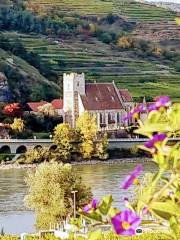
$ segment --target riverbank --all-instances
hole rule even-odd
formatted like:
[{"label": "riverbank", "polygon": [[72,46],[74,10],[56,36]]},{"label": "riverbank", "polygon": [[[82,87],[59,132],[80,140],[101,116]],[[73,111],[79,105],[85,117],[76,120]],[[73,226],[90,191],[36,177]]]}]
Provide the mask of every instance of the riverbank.
[{"label": "riverbank", "polygon": [[[128,158],[112,159],[101,161],[103,160],[98,160],[80,161],[74,161],[69,164],[76,165],[107,165],[112,164],[129,163],[142,163],[151,162],[151,158],[146,158],[141,157],[137,158]],[[15,163],[11,164],[0,164],[0,170],[18,169],[31,169],[35,168],[40,164],[20,164]]]}]

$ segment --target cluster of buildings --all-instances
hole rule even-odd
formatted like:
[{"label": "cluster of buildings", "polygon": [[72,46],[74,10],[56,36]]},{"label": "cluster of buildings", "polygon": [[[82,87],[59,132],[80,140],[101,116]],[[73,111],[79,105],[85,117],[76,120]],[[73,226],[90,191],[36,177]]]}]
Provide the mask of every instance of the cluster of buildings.
[{"label": "cluster of buildings", "polygon": [[[68,123],[73,127],[75,127],[76,121],[81,114],[86,111],[93,115],[96,115],[97,123],[99,129],[117,129],[129,124],[124,122],[123,119],[127,114],[134,106],[132,96],[128,90],[129,89],[118,89],[114,82],[110,83],[86,83],[84,73],[81,74],[73,73],[68,74],[64,73],[63,78],[63,99],[56,99],[51,102],[52,107],[53,107],[58,115],[62,116],[63,122]],[[28,109],[29,112],[37,113],[40,106],[47,104],[46,100],[41,102],[33,102],[27,103]]]}]

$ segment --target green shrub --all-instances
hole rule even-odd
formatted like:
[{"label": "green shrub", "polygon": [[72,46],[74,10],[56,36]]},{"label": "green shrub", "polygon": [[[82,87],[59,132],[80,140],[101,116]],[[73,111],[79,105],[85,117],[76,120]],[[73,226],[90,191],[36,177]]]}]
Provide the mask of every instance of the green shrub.
[{"label": "green shrub", "polygon": [[0,154],[0,164],[2,162],[6,162],[12,160],[15,155],[13,154],[3,153],[5,154]]}]

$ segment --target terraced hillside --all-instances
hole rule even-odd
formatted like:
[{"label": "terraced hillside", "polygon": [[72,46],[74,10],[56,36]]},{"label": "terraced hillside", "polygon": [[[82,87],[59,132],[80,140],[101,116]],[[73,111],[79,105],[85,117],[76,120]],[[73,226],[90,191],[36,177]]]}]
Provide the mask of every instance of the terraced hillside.
[{"label": "terraced hillside", "polygon": [[180,74],[177,73],[172,69],[164,65],[161,65],[157,62],[144,61],[137,58],[132,58],[132,52],[120,52],[113,50],[109,46],[98,41],[95,38],[83,43],[79,37],[73,44],[71,40],[55,41],[39,37],[14,33],[5,33],[10,37],[12,42],[17,36],[21,39],[25,46],[29,51],[33,51],[37,53],[42,57],[44,62],[48,62],[56,73],[62,77],[63,72],[69,72],[73,71],[78,72],[85,72],[86,74],[87,80],[92,81],[96,80],[99,81],[110,81],[115,80],[119,87],[124,88],[129,88],[132,92],[134,97],[145,96],[154,96],[162,94],[168,94],[176,101],[180,101],[180,97],[177,88],[180,88]]},{"label": "terraced hillside", "polygon": [[154,6],[147,4],[139,3],[134,1],[130,1],[114,0],[114,13],[115,13],[126,18],[134,19],[135,20],[139,23],[137,27],[132,34],[136,37],[154,41],[160,41],[166,39],[170,40],[173,39],[180,39],[180,26],[179,28],[175,21],[176,13],[172,11],[162,8]]},{"label": "terraced hillside", "polygon": [[115,13],[122,16],[131,18],[136,20],[140,22],[145,21],[151,22],[167,20],[174,20],[174,19],[176,15],[175,13],[169,10],[163,9],[165,8],[160,8],[152,5],[140,3],[136,2],[132,0],[128,1],[129,0],[114,0],[113,7],[113,9],[114,13]]},{"label": "terraced hillside", "polygon": [[[14,42],[16,38],[20,38],[26,48],[29,52],[33,51],[41,56],[41,61],[51,67],[52,71],[59,76],[61,82],[63,72],[85,72],[88,81],[110,81],[115,80],[119,87],[124,88],[128,88],[132,92],[134,97],[153,96],[165,94],[170,95],[174,101],[180,101],[180,96],[178,90],[180,87],[180,76],[178,68],[171,56],[163,59],[164,55],[160,58],[156,58],[148,54],[147,49],[130,47],[118,49],[117,45],[117,41],[120,34],[144,40],[152,40],[154,45],[161,48],[161,42],[170,49],[173,47],[173,51],[169,51],[169,55],[174,54],[178,49],[178,43],[180,46],[180,31],[174,20],[176,14],[170,11],[152,6],[138,3],[133,1],[111,0],[104,1],[100,0],[81,0],[77,1],[73,0],[27,0],[28,10],[32,10],[37,15],[46,15],[57,24],[62,21],[67,20],[67,16],[69,21],[76,18],[77,22],[77,32],[72,27],[72,34],[70,39],[64,38],[61,33],[61,28],[58,34],[53,33],[48,36],[27,34],[22,34],[14,32],[7,32],[4,34]],[[109,24],[103,20],[104,16],[112,12],[127,20],[127,23],[134,22],[136,27],[133,31],[122,28],[122,18],[115,23]],[[97,35],[91,33],[97,33],[97,29],[101,31],[101,35],[106,36],[111,33],[117,35],[117,39],[106,44]],[[94,29],[92,32],[82,27],[91,25]],[[91,17],[92,14],[98,18]],[[47,34],[45,31],[40,34]],[[51,24],[47,24],[51,29]],[[78,13],[81,17],[74,14]],[[178,64],[179,59],[176,55]],[[57,29],[57,25],[53,28]],[[37,25],[35,20],[34,25]]]},{"label": "terraced hillside", "polygon": [[51,12],[49,11],[54,10],[61,11],[61,13],[70,15],[71,13],[75,14],[76,13],[82,15],[105,15],[112,12],[113,8],[113,1],[109,0],[104,1],[102,0],[53,0],[54,1],[46,0],[28,0],[27,5],[28,9],[35,11],[39,10],[36,8],[41,8],[42,10],[46,12]]}]

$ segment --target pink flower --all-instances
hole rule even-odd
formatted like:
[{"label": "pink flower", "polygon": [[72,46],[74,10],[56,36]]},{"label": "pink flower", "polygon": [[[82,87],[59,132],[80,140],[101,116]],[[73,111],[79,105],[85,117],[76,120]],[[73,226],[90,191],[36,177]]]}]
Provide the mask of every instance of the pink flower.
[{"label": "pink flower", "polygon": [[123,211],[114,216],[111,220],[111,222],[113,226],[115,231],[118,235],[122,235],[129,236],[135,235],[135,231],[137,227],[138,227],[141,222],[141,218],[135,214],[135,213],[130,210],[126,210],[124,211]]},{"label": "pink flower", "polygon": [[83,209],[84,212],[86,213],[90,213],[97,209],[97,208],[99,201],[97,199],[93,199],[90,204],[86,205]]},{"label": "pink flower", "polygon": [[154,152],[156,151],[156,144],[161,142],[165,140],[163,139],[166,139],[167,135],[166,137],[166,134],[162,133],[160,134],[155,134],[149,141],[144,144],[144,146],[150,149]]},{"label": "pink flower", "polygon": [[155,103],[149,106],[148,109],[150,112],[154,110],[158,110],[162,107],[168,108],[170,106],[171,102],[169,96],[161,96],[159,97],[158,97],[154,100],[156,100]]},{"label": "pink flower", "polygon": [[128,115],[123,118],[123,121],[125,121],[129,120],[133,118],[137,118],[141,112],[142,112],[147,109],[145,108],[144,104],[139,104],[136,108],[133,109],[127,114]]},{"label": "pink flower", "polygon": [[137,178],[140,174],[142,172],[143,168],[141,164],[137,165],[135,169],[132,171],[130,175],[126,177],[124,183],[123,181],[122,188],[124,189],[128,189],[135,181],[136,183]]}]

